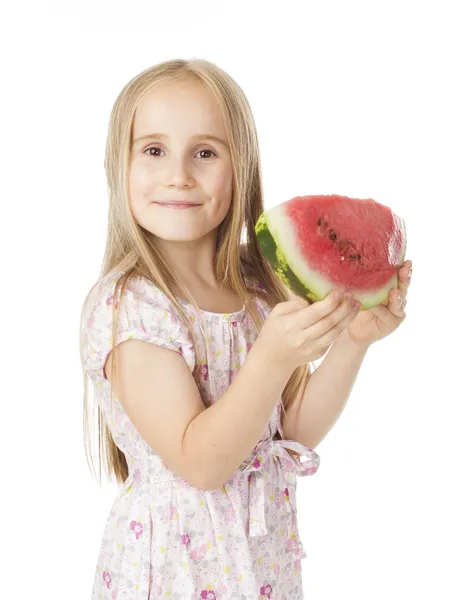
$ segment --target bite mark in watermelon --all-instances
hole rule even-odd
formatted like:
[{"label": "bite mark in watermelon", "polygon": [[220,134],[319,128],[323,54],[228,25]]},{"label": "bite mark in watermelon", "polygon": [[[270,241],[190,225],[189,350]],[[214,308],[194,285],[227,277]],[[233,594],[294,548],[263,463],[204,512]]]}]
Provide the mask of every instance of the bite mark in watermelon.
[{"label": "bite mark in watermelon", "polygon": [[336,195],[312,195],[296,197],[264,212],[259,218],[255,227],[256,234],[262,250],[278,278],[296,294],[311,302],[323,299],[334,289],[351,292],[361,303],[361,309],[371,308],[386,300],[390,289],[398,287],[398,272],[404,261],[406,253],[406,229],[404,220],[393,213],[390,208],[372,199],[359,199]]}]

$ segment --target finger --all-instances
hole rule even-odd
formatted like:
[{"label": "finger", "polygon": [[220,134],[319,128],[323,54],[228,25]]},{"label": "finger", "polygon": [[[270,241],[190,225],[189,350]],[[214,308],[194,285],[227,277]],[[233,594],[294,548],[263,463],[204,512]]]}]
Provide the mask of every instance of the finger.
[{"label": "finger", "polygon": [[405,261],[404,261],[400,268],[401,271],[404,271],[407,275],[409,271],[412,271],[412,262],[411,260],[407,260]]},{"label": "finger", "polygon": [[333,290],[321,301],[316,302],[300,310],[294,317],[294,325],[302,329],[305,329],[334,311],[343,303],[344,297],[344,293],[338,290]]},{"label": "finger", "polygon": [[[336,336],[347,327],[356,317],[360,310],[360,305],[353,305],[354,300],[353,300],[351,295],[347,295],[345,301],[334,311],[329,315],[328,315],[317,324],[322,325],[326,322],[326,332],[328,333],[335,330]],[[332,327],[328,327],[331,322]]]},{"label": "finger", "polygon": [[316,322],[311,324],[303,330],[309,339],[315,339],[325,335],[328,332],[334,330],[339,331],[344,329],[346,322],[351,322],[360,310],[360,306],[354,308],[351,294],[346,294],[343,301],[332,311]]},{"label": "finger", "polygon": [[400,290],[395,288],[390,290],[388,298],[387,308],[391,313],[397,317],[402,317],[404,314],[404,307],[403,298],[402,294]]},{"label": "finger", "polygon": [[302,308],[306,307],[310,305],[308,301],[301,297],[297,297],[286,301],[278,303],[274,309],[275,313],[281,316],[284,315],[298,312]]},{"label": "finger", "polygon": [[[361,307],[354,308],[349,300],[346,300],[332,313],[313,325],[304,330],[306,341],[311,341],[316,340],[317,344],[323,346],[330,346],[336,339],[356,317]],[[335,321],[335,314],[337,317]]]},{"label": "finger", "polygon": [[369,309],[369,311],[379,318],[380,321],[387,324],[391,318],[392,319],[394,317],[388,308],[388,307],[382,304],[380,304],[376,306]]},{"label": "finger", "polygon": [[405,262],[399,272],[399,286],[398,286],[404,300],[405,300],[406,296],[411,280],[412,268]]}]

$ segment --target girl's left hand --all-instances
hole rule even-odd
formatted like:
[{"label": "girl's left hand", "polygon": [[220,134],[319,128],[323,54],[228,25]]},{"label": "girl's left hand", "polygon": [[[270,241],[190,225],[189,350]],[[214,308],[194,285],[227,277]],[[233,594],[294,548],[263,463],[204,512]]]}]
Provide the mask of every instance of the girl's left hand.
[{"label": "girl's left hand", "polygon": [[407,302],[407,293],[411,280],[412,261],[409,260],[404,262],[399,272],[399,288],[392,288],[386,301],[375,307],[359,312],[348,328],[344,332],[349,339],[356,344],[363,347],[368,347],[373,343],[385,337],[397,329],[406,317],[405,310]]}]

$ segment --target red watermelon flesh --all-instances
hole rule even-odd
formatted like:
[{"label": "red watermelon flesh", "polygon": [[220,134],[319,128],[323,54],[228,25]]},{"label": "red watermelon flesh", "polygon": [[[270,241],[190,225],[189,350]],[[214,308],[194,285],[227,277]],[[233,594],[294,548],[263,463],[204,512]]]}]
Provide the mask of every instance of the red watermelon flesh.
[{"label": "red watermelon flesh", "polygon": [[341,196],[312,196],[313,201],[308,204],[303,197],[295,198],[287,204],[286,210],[292,221],[300,245],[300,249],[310,267],[318,270],[333,282],[350,289],[376,289],[392,279],[401,263],[404,250],[401,231],[398,221],[390,209],[372,200],[348,200]]},{"label": "red watermelon flesh", "polygon": [[392,212],[390,208],[372,199],[360,199],[337,195],[315,195],[311,196],[298,196],[262,214],[256,226],[256,233],[262,248],[279,278],[298,294],[312,300],[324,298],[333,288],[352,292],[361,302],[364,309],[386,300],[390,288],[398,286],[398,271],[404,261],[406,250],[406,230],[404,221]]}]

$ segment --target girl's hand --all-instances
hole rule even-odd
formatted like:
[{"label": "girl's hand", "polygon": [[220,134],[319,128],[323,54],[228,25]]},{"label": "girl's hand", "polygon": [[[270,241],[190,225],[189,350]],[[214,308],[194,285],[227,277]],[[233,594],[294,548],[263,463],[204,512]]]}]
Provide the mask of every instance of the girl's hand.
[{"label": "girl's hand", "polygon": [[257,339],[256,344],[270,361],[279,364],[281,368],[293,370],[297,367],[313,361],[323,356],[334,341],[353,321],[359,312],[359,308],[355,308],[343,292],[334,290],[323,300],[310,304],[305,300],[299,298],[277,304],[269,314],[262,327]]},{"label": "girl's hand", "polygon": [[361,311],[351,323],[343,335],[359,346],[366,347],[392,333],[403,322],[406,317],[405,309],[407,304],[407,293],[411,280],[412,261],[409,260],[403,263],[399,273],[399,288],[392,288],[389,293],[387,300],[380,305],[364,311]]}]

